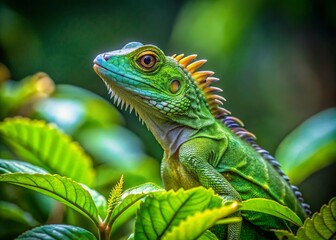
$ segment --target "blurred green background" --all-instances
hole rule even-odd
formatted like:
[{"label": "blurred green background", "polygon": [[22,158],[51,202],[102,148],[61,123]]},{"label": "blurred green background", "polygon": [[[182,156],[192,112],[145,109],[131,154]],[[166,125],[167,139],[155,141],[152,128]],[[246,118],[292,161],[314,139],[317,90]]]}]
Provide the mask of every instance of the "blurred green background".
[{"label": "blurred green background", "polygon": [[[129,41],[138,41],[157,45],[169,55],[176,53],[197,53],[199,57],[209,59],[205,68],[216,72],[216,76],[222,80],[219,84],[224,90],[223,94],[228,100],[226,107],[245,122],[250,130],[258,135],[260,144],[271,151],[288,132],[309,116],[335,104],[335,54],[336,6],[335,1],[265,1],[259,0],[243,1],[101,1],[97,4],[93,1],[23,1],[10,0],[0,3],[0,42],[1,60],[10,70],[12,79],[19,79],[39,71],[47,72],[55,82],[71,84],[86,88],[107,98],[106,90],[102,83],[92,70],[92,60],[98,53],[120,48]],[[130,128],[137,132],[142,129],[133,116],[124,113]]]},{"label": "blurred green background", "polygon": [[[129,41],[137,41],[158,45],[168,56],[175,53],[196,54],[201,58],[205,58],[209,61],[202,69],[213,70],[221,80],[218,84],[223,90],[223,95],[228,100],[225,105],[235,116],[243,120],[247,128],[258,137],[258,143],[273,154],[281,140],[307,118],[327,108],[336,106],[336,64],[336,1],[302,0],[293,1],[289,0],[277,1],[259,0],[243,1],[237,0],[215,1],[138,1],[134,0],[120,1],[33,1],[3,0],[0,4],[0,55],[1,69],[0,82],[7,78],[18,80],[41,71],[47,73],[56,84],[71,84],[88,90],[108,99],[105,86],[92,69],[92,60],[99,53],[120,48]],[[112,131],[118,141],[122,141],[126,128],[135,134],[136,144],[125,141],[118,147],[127,153],[132,146],[139,146],[145,154],[159,161],[162,155],[162,150],[153,137],[134,115],[127,112],[121,112],[121,116],[114,112],[115,116],[124,128]],[[304,181],[300,186],[307,201],[315,211],[335,193],[335,164],[330,167],[323,169]],[[71,90],[67,96],[74,99],[81,97]],[[315,189],[325,189],[317,194]],[[82,133],[77,135],[75,139],[80,139]]]}]

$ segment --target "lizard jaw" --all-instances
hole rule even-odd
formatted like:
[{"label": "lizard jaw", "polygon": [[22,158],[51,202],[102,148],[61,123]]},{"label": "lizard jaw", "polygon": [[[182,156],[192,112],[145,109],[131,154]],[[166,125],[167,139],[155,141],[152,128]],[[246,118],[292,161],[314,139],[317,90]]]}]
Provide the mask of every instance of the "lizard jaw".
[{"label": "lizard jaw", "polygon": [[129,113],[131,113],[133,111],[134,107],[129,103],[117,94],[117,92],[112,89],[108,83],[105,80],[103,81],[105,85],[106,86],[108,91],[108,95],[110,96],[110,99],[113,99],[113,102],[118,108],[120,104],[121,111],[122,110],[128,111],[127,110],[129,107]]},{"label": "lizard jaw", "polygon": [[[93,69],[100,77],[103,81],[108,91],[108,95],[110,96],[110,99],[113,99],[113,103],[118,107],[120,106],[120,109],[123,110],[127,111],[129,108],[129,113],[132,113],[133,109],[134,110],[135,114],[139,119],[139,121],[144,125],[144,121],[139,114],[134,106],[134,104],[130,103],[130,99],[126,100],[123,96],[124,95],[128,95],[127,90],[123,90],[123,88],[119,86],[113,81],[105,78],[103,72],[104,71],[110,71],[99,64],[95,61],[94,62]],[[148,98],[143,96],[139,95],[138,96],[143,100]]]}]

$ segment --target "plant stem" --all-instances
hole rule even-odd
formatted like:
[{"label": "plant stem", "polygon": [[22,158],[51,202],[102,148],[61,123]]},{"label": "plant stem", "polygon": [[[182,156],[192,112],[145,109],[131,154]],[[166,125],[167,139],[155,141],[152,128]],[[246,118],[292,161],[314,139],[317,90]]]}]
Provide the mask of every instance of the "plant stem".
[{"label": "plant stem", "polygon": [[99,240],[109,240],[110,238],[110,231],[111,229],[109,225],[106,225],[104,224],[100,226],[99,229]]},{"label": "plant stem", "polygon": [[104,239],[108,239],[106,240],[110,239],[110,231],[111,229],[109,225],[108,224],[105,230],[105,236],[106,238]]}]

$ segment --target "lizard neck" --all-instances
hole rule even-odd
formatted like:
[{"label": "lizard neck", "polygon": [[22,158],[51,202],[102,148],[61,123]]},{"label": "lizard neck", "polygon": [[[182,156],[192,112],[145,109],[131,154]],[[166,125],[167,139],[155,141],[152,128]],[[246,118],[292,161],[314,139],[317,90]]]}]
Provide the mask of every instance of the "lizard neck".
[{"label": "lizard neck", "polygon": [[157,116],[145,117],[141,116],[148,128],[152,133],[165,152],[166,155],[170,156],[174,154],[182,144],[188,140],[197,133],[197,129],[190,128],[186,126],[178,124],[178,123],[170,121],[169,120],[156,117]]},{"label": "lizard neck", "polygon": [[[183,143],[199,136],[207,136],[211,138],[216,138],[216,132],[218,132],[218,122],[212,116],[208,118],[203,118],[201,122],[200,119],[193,119],[195,120],[187,119],[188,124],[184,124],[183,116],[180,117],[180,122],[176,122],[156,115],[147,111],[138,112],[140,116],[144,121],[149,130],[150,130],[165,152],[165,155],[168,157],[172,156],[179,148]],[[202,125],[198,124],[202,122]]]}]

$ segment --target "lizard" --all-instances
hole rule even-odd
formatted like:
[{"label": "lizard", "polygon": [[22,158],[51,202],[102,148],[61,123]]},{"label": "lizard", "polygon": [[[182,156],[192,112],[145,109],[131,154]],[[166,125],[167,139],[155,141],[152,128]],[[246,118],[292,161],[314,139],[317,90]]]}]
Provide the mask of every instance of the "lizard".
[{"label": "lizard", "polygon": [[[223,90],[212,85],[220,79],[213,76],[214,71],[200,71],[199,68],[207,61],[204,59],[196,60],[196,54],[186,56],[183,54],[166,56],[162,50],[154,45],[135,42],[130,42],[121,49],[99,54],[93,61],[94,70],[104,82],[111,97],[122,108],[133,110],[146,125],[164,150],[161,166],[161,174],[164,186],[167,190],[171,189],[176,190],[180,188],[189,189],[200,185],[212,189],[225,200],[233,200],[240,201],[256,197],[271,199],[290,208],[303,220],[310,214],[309,205],[303,202],[302,195],[297,187],[290,184],[290,179],[280,170],[280,165],[270,153],[262,148],[257,144],[255,135],[246,130],[242,122],[222,106],[225,99],[217,93]],[[243,216],[242,222],[220,227],[215,227],[211,229],[219,238],[234,239],[270,239],[276,236],[269,229],[285,229],[295,231],[295,227],[280,219],[269,215],[254,212]]]}]

